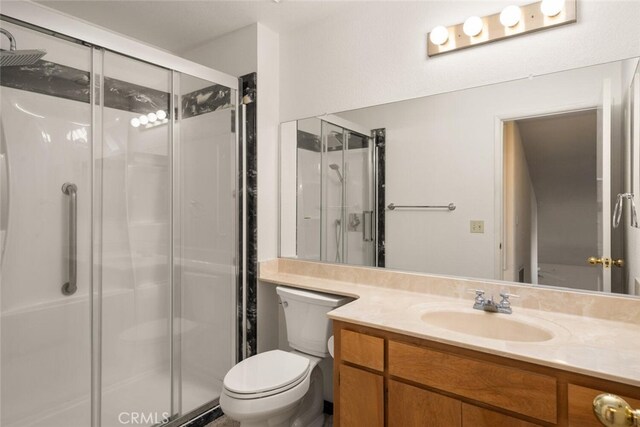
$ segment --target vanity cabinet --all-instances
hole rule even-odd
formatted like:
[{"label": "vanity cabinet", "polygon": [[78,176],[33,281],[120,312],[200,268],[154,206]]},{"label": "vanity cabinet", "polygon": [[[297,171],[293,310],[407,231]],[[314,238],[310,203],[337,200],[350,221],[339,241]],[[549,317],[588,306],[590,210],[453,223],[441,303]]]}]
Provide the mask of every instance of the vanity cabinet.
[{"label": "vanity cabinet", "polygon": [[402,427],[525,427],[548,426],[575,427],[603,427],[592,413],[591,405],[594,397],[603,392],[615,393],[635,407],[640,407],[640,388],[507,358],[343,322],[334,321],[335,351],[334,378],[334,424],[339,427],[362,427],[379,426]]}]

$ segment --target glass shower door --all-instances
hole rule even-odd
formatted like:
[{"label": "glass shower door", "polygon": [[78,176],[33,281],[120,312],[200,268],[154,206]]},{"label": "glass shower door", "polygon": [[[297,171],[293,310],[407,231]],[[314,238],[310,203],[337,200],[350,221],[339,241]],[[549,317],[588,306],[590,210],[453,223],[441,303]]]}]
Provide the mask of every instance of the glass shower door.
[{"label": "glass shower door", "polygon": [[101,209],[99,218],[101,242],[95,242],[101,248],[101,314],[100,318],[101,422],[102,427],[122,425],[136,418],[136,425],[152,425],[162,422],[178,411],[171,403],[172,365],[172,341],[171,225],[172,213],[171,184],[172,163],[170,95],[172,71],[105,50],[102,60],[104,80],[100,146],[101,174]]},{"label": "glass shower door", "polygon": [[0,69],[0,352],[0,424],[4,427],[44,426],[48,427],[146,425],[162,424],[194,410],[215,404],[220,394],[224,375],[236,363],[236,224],[237,146],[235,130],[236,90],[102,49],[64,40],[2,21],[2,29],[10,31],[25,49],[46,49],[46,57],[33,63]]},{"label": "glass shower door", "polygon": [[235,363],[236,299],[236,184],[237,180],[236,157],[235,112],[236,92],[230,88],[185,74],[174,73],[174,90],[179,117],[174,130],[174,306],[174,403],[183,414],[220,397],[223,378]]},{"label": "glass shower door", "polygon": [[0,425],[5,426],[85,426],[91,424],[91,312],[92,270],[91,234],[92,220],[92,108],[90,102],[92,50],[85,46],[55,38],[3,21],[1,27],[11,32],[22,49],[46,49],[44,58],[28,65],[4,66],[0,71],[0,246],[1,250],[0,291],[0,335],[2,339],[0,359]]}]

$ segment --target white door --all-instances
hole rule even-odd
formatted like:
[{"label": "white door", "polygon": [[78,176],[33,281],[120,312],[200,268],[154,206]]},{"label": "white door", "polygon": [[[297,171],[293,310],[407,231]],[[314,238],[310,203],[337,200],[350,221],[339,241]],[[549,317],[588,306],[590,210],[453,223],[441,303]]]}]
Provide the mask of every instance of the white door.
[{"label": "white door", "polygon": [[602,261],[597,265],[598,271],[598,287],[599,291],[611,292],[611,166],[611,138],[612,128],[611,121],[612,107],[611,82],[608,78],[603,81],[602,101],[598,111],[597,152],[597,193],[599,209],[598,214],[598,254],[593,254]]}]

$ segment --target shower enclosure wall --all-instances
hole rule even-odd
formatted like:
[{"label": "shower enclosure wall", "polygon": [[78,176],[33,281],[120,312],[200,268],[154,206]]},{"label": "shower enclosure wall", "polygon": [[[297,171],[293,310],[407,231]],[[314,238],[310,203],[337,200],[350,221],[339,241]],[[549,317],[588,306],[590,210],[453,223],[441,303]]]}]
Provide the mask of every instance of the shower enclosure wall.
[{"label": "shower enclosure wall", "polygon": [[374,147],[372,138],[349,128],[316,118],[297,121],[297,221],[296,234],[297,256],[306,259],[361,265],[375,265],[375,210]]},{"label": "shower enclosure wall", "polygon": [[[14,35],[19,49],[45,49],[47,55],[33,64],[0,68],[0,243],[1,255],[0,298],[0,426],[107,426],[160,424],[218,400],[223,377],[236,361],[236,199],[237,167],[235,123],[236,88],[143,61],[85,42],[50,35],[3,16],[0,26]],[[2,49],[8,49],[8,40],[2,40]]]}]

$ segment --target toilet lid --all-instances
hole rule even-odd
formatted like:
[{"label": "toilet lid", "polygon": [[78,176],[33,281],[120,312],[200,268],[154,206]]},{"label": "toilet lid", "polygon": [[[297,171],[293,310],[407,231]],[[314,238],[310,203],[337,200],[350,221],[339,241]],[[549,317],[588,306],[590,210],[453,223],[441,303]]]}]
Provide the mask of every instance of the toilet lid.
[{"label": "toilet lid", "polygon": [[224,379],[224,387],[231,392],[243,394],[255,394],[280,389],[296,383],[308,372],[310,363],[307,358],[291,353],[279,350],[273,350],[250,357],[235,365],[226,375]]}]

